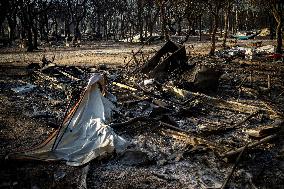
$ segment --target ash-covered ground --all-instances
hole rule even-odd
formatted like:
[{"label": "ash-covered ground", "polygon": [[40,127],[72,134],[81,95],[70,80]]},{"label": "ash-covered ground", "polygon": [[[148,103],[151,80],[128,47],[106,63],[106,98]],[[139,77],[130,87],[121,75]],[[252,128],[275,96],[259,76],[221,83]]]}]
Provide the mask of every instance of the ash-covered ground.
[{"label": "ash-covered ground", "polygon": [[[277,136],[262,144],[246,148],[231,178],[227,184],[228,188],[284,188],[283,137],[283,110],[284,102],[283,85],[284,69],[283,62],[261,59],[250,61],[238,57],[233,60],[202,55],[208,44],[198,44],[191,50],[191,44],[186,45],[188,59],[187,63],[196,67],[185,70],[179,75],[171,75],[162,82],[151,78],[134,70],[149,60],[162,44],[146,46],[146,50],[136,55],[137,60],[128,67],[124,66],[133,56],[132,50],[139,49],[139,46],[130,46],[126,48],[113,44],[99,51],[90,47],[85,50],[72,49],[48,51],[46,56],[49,60],[55,54],[55,60],[43,69],[37,67],[37,63],[41,63],[43,52],[29,54],[21,53],[28,59],[23,59],[20,52],[11,52],[11,49],[1,53],[0,97],[1,101],[0,112],[1,120],[0,125],[1,171],[0,188],[85,188],[155,188],[220,188],[235,164],[238,153],[226,157],[226,152],[246,146],[273,135]],[[7,154],[28,149],[41,143],[61,124],[70,101],[74,104],[92,73],[100,73],[105,75],[107,82],[107,90],[116,97],[115,104],[117,108],[109,125],[121,136],[129,141],[129,146],[126,152],[119,154],[114,153],[102,159],[93,161],[86,167],[69,167],[62,162],[45,162],[5,160]],[[194,74],[202,64],[223,72],[214,91],[190,91],[183,82],[194,80]],[[259,130],[258,135],[250,133]],[[119,86],[117,83],[126,85],[126,87]],[[97,55],[102,61],[98,61]],[[193,51],[190,56],[189,51]]]}]

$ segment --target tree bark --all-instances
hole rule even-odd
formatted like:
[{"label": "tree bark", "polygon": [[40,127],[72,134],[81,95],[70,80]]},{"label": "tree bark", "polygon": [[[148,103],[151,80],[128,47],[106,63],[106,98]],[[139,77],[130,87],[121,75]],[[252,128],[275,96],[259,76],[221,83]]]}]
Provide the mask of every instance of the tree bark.
[{"label": "tree bark", "polygon": [[120,32],[119,39],[124,39],[125,37],[124,31],[125,27],[124,29],[125,25],[124,22],[124,18],[123,14],[121,14],[120,19],[121,19]]},{"label": "tree bark", "polygon": [[235,19],[235,22],[234,33],[237,33],[239,29],[239,17],[238,10],[238,6],[236,5]]},{"label": "tree bark", "polygon": [[48,43],[48,38],[49,30],[48,17],[46,13],[44,16],[44,23],[43,28],[44,38]]},{"label": "tree bark", "polygon": [[81,36],[79,27],[79,23],[78,20],[75,24],[74,31],[74,35],[75,41],[80,40],[81,37],[79,36]]},{"label": "tree bark", "polygon": [[70,28],[70,20],[68,19],[66,20],[65,21],[64,27],[65,33],[65,38],[69,38],[71,33]]},{"label": "tree bark", "polygon": [[58,33],[58,25],[56,17],[54,20],[55,26],[55,34],[57,37]]},{"label": "tree bark", "polygon": [[34,50],[33,47],[33,43],[32,32],[30,27],[28,27],[27,30],[28,46],[27,51],[30,52],[32,52]]},{"label": "tree bark", "polygon": [[160,0],[160,9],[161,13],[162,25],[162,35],[164,36],[166,40],[169,40],[168,29],[167,31],[166,24],[166,18],[165,11],[164,0]]},{"label": "tree bark", "polygon": [[97,13],[97,30],[96,31],[97,35],[100,35],[101,37],[101,15],[99,11]]},{"label": "tree bark", "polygon": [[201,32],[202,28],[202,15],[200,15],[199,18],[199,41],[203,40],[202,39],[202,30]]},{"label": "tree bark", "polygon": [[211,56],[213,56],[215,54],[216,44],[216,34],[218,26],[218,21],[219,17],[218,13],[216,13],[214,14],[213,23],[213,30],[211,36],[211,48],[209,54]]},{"label": "tree bark", "polygon": [[37,41],[38,39],[38,35],[37,24],[35,23],[36,24],[32,27],[33,35],[33,50],[37,50],[38,49],[38,45]]},{"label": "tree bark", "polygon": [[226,46],[226,42],[228,35],[229,17],[230,6],[229,4],[226,8],[224,16],[224,37],[222,46],[225,48]]},{"label": "tree bark", "polygon": [[138,10],[137,17],[138,15],[138,27],[139,37],[142,42],[143,40],[143,27],[142,12],[143,8],[142,1],[138,0],[137,2]]},{"label": "tree bark", "polygon": [[282,51],[282,20],[281,9],[280,12],[276,9],[276,5],[274,4],[272,4],[272,12],[276,21],[277,25],[276,30],[276,36],[277,42],[276,53],[280,53],[281,55]]},{"label": "tree bark", "polygon": [[11,17],[9,18],[7,17],[9,28],[9,39],[11,43],[15,38],[15,34],[16,30],[15,31],[16,25],[16,18],[12,19]]},{"label": "tree bark", "polygon": [[280,18],[280,22],[277,22],[276,34],[277,42],[276,53],[278,53],[282,54],[282,22]]},{"label": "tree bark", "polygon": [[274,19],[270,17],[269,18],[269,24],[270,22],[269,26],[270,34],[270,39],[273,40],[275,35],[273,34],[275,34],[274,30],[275,26],[274,27],[275,24]]}]

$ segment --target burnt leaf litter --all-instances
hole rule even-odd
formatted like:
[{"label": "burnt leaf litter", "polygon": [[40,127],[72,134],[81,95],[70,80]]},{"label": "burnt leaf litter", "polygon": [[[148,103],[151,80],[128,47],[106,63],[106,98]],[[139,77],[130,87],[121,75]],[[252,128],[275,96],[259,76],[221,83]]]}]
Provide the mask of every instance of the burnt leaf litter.
[{"label": "burnt leaf litter", "polygon": [[[223,188],[282,188],[284,184],[283,113],[284,101],[283,86],[284,72],[282,59],[277,61],[270,57],[269,46],[252,52],[247,48],[233,48],[219,51],[215,57],[186,54],[186,47],[169,41],[162,44],[158,51],[149,57],[143,56],[143,50],[133,54],[131,60],[125,64],[108,66],[104,64],[96,66],[71,66],[57,65],[53,58],[42,57],[42,63],[32,63],[27,66],[1,65],[0,88],[1,102],[0,143],[1,153],[0,188],[82,188],[86,187],[91,188]],[[109,93],[108,97],[116,106],[110,126],[121,136],[129,142],[128,149],[121,153],[113,153],[80,167],[70,167],[61,162],[45,162],[5,159],[7,154],[26,150],[41,143],[61,125],[69,104],[74,105],[78,100],[92,73],[102,73],[107,81],[106,88]]]}]

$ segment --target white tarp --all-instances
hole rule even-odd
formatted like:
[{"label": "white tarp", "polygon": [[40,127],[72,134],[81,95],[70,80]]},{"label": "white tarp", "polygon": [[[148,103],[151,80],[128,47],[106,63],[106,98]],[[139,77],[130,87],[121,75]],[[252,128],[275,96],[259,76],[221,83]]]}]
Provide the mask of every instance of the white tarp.
[{"label": "white tarp", "polygon": [[107,98],[103,97],[102,93],[104,92],[104,82],[102,76],[94,75],[90,79],[84,94],[81,98],[80,102],[76,104],[69,115],[65,120],[62,129],[50,136],[48,140],[38,147],[32,150],[12,155],[16,157],[46,160],[66,160],[68,165],[75,166],[79,166],[89,162],[93,159],[115,151],[122,151],[126,146],[126,141],[122,138],[114,133],[111,127],[107,126],[106,124],[109,120],[111,116],[111,112],[114,106]]},{"label": "white tarp", "polygon": [[257,47],[233,47],[229,49],[223,51],[219,51],[219,56],[222,57],[226,57],[226,55],[230,57],[232,56],[236,56],[242,54],[244,54],[245,58],[251,60],[255,59],[257,56],[262,55],[271,54],[275,52],[275,47],[272,45],[265,45],[267,46]]},{"label": "white tarp", "polygon": [[272,45],[265,45],[267,46],[263,46],[256,49],[256,53],[271,54],[275,52],[275,47]]}]

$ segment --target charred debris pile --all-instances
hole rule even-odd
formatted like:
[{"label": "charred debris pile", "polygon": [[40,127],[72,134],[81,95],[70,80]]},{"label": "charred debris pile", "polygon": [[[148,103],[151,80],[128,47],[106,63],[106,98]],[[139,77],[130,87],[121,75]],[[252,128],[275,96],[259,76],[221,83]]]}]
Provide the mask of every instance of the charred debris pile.
[{"label": "charred debris pile", "polygon": [[[91,68],[75,66],[58,66],[44,57],[43,64],[30,64],[27,68],[13,67],[0,68],[6,70],[1,79],[1,94],[4,106],[16,112],[20,119],[34,120],[41,125],[39,131],[38,124],[23,127],[30,136],[10,142],[8,140],[1,144],[2,155],[40,143],[52,129],[58,128],[70,104],[76,103],[91,73],[102,73],[107,81],[106,88],[110,94],[109,98],[116,106],[110,126],[120,135],[129,141],[130,145],[125,152],[105,161],[101,164],[93,162],[88,175],[87,185],[91,187],[114,188],[124,188],[133,186],[144,187],[150,185],[155,188],[187,187],[191,188],[254,187],[269,186],[272,182],[276,186],[283,186],[284,174],[280,165],[283,158],[283,106],[284,102],[283,85],[283,65],[270,62],[266,63],[242,64],[227,61],[221,58],[199,57],[188,57],[185,47],[169,41],[146,62],[140,62],[134,53],[132,61],[123,66],[112,68],[105,65]],[[14,128],[7,130],[3,128],[1,140],[5,140],[4,134],[9,138],[9,130],[18,131]],[[4,82],[5,78],[10,80]]]}]

